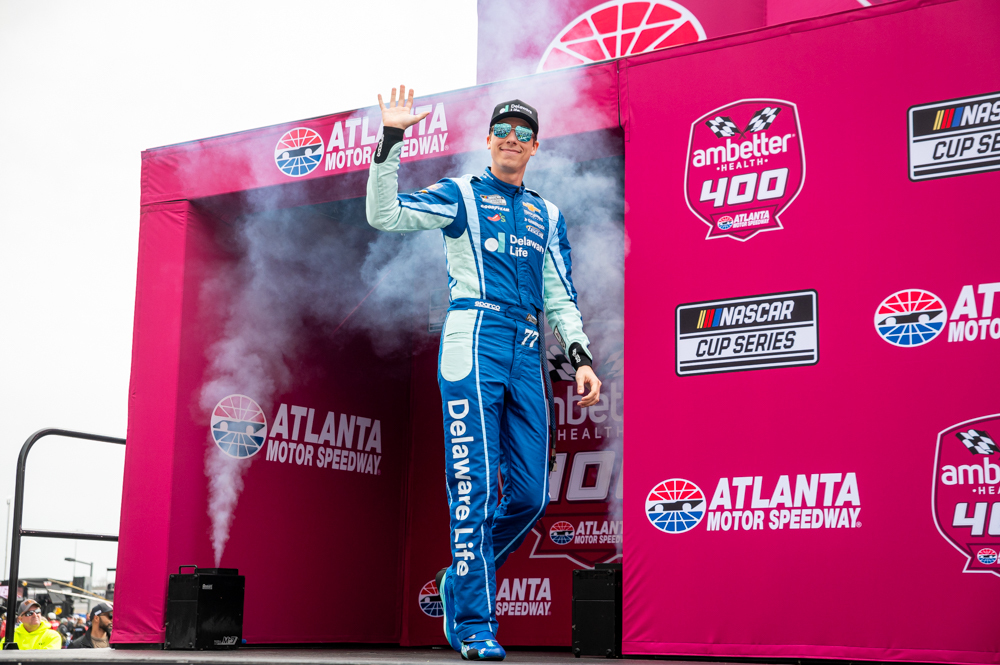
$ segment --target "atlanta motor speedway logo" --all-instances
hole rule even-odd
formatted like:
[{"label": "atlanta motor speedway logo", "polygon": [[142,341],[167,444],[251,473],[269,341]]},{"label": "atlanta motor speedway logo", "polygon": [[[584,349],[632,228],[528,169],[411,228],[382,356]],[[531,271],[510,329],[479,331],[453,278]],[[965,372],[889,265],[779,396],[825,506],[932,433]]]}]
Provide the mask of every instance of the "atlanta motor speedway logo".
[{"label": "atlanta motor speedway logo", "polygon": [[442,600],[437,587],[435,580],[431,579],[421,589],[418,595],[418,603],[421,610],[427,615],[433,618],[440,618],[444,615]]},{"label": "atlanta motor speedway logo", "polygon": [[275,147],[275,163],[282,172],[291,177],[300,177],[308,174],[317,168],[322,160],[324,149],[323,140],[318,133],[311,129],[303,127],[297,127],[286,132],[278,141]]},{"label": "atlanta motor speedway logo", "polygon": [[804,183],[805,163],[797,108],[794,103],[773,99],[750,99],[735,102],[711,111],[692,123],[685,173],[685,196],[689,209],[710,228],[705,239],[728,237],[745,242],[759,233],[783,228],[778,216],[795,200]]},{"label": "atlanta motor speedway logo", "polygon": [[214,408],[210,423],[210,431],[216,444],[225,454],[238,459],[250,458],[259,453],[267,436],[267,423],[263,411],[254,400],[244,395],[237,394],[224,397]]},{"label": "atlanta motor speedway logo", "polygon": [[[874,322],[876,331],[883,340],[896,347],[911,348],[925,345],[940,337],[950,343],[994,344],[1000,337],[1000,312],[994,312],[996,296],[1000,291],[1000,281],[962,285],[956,295],[948,296],[951,307],[946,306],[944,300],[933,292],[916,288],[903,289],[888,296],[876,308]],[[942,335],[946,327],[947,335]]]},{"label": "atlanta motor speedway logo", "polygon": [[710,501],[694,481],[681,478],[671,478],[656,485],[647,496],[645,510],[650,523],[659,531],[669,534],[682,534],[691,531],[704,522],[706,532],[717,532],[846,529],[861,527],[861,504],[858,479],[856,472],[829,472],[779,475],[776,479],[760,475],[752,475],[718,478]]},{"label": "atlanta motor speedway logo", "polygon": [[893,345],[902,347],[919,346],[931,341],[943,331],[947,317],[947,312],[942,300],[932,293],[919,289],[906,289],[889,295],[877,308],[874,323],[879,335],[886,341]]}]

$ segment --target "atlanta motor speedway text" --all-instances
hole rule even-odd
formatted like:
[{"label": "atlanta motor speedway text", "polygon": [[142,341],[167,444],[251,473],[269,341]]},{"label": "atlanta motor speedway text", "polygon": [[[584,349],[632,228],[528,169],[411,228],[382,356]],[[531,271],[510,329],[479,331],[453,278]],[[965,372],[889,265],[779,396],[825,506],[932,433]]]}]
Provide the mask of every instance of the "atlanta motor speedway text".
[{"label": "atlanta motor speedway text", "polygon": [[[852,528],[860,526],[860,500],[856,472],[843,473],[800,474],[795,477],[794,492],[788,475],[780,475],[768,499],[761,495],[764,490],[763,476],[720,478],[706,516],[706,529],[712,531],[764,530],[765,524],[770,530]],[[751,496],[747,507],[748,489]]]}]

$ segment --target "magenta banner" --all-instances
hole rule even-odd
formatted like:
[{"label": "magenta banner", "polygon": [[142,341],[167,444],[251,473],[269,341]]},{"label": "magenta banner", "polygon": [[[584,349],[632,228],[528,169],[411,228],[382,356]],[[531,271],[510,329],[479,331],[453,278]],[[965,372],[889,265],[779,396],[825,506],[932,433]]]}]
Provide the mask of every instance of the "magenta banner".
[{"label": "magenta banner", "polygon": [[[631,250],[626,259],[626,306],[629,391],[625,495],[625,652],[634,654],[855,659],[985,663],[1000,662],[1000,636],[985,619],[1000,588],[1000,395],[992,375],[1000,365],[999,232],[985,211],[986,192],[1000,191],[1000,143],[994,141],[1000,116],[1000,8],[984,0],[905,2],[783,26],[685,48],[629,58],[627,70],[626,225]],[[932,59],[914,34],[937,34]]]}]

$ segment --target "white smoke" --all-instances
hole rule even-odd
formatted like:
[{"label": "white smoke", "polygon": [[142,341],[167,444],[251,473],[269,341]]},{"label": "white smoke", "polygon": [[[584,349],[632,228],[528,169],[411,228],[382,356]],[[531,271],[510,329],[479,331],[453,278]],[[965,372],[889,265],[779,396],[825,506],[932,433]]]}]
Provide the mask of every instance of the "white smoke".
[{"label": "white smoke", "polygon": [[[381,357],[392,358],[411,353],[415,346],[436,344],[436,336],[413,334],[426,329],[431,292],[447,286],[440,232],[392,234],[376,232],[366,224],[363,199],[293,208],[273,188],[253,191],[253,182],[247,184],[251,213],[222,227],[220,242],[232,251],[232,264],[202,285],[202,316],[223,317],[222,337],[205,351],[209,364],[197,404],[204,417],[225,397],[236,393],[251,396],[269,414],[275,397],[292,387],[292,367],[304,366],[299,356],[312,343],[340,345],[362,333]],[[547,81],[530,85],[530,92],[499,90],[449,118],[453,129],[467,136],[482,136],[484,148],[491,110],[497,102],[518,96],[540,110],[542,148],[530,164],[524,183],[559,205],[566,217],[573,250],[573,273],[588,334],[597,353],[620,353],[623,327],[624,241],[621,138],[612,135],[548,138],[544,132],[564,109],[576,107],[589,92],[573,82]],[[221,564],[246,470],[253,461],[228,457],[210,439],[204,467],[208,479],[211,538],[217,566]],[[411,191],[444,177],[482,172],[490,158],[484,149],[449,160],[404,163],[400,172],[401,189]],[[607,442],[620,450],[622,442],[614,437]]]}]

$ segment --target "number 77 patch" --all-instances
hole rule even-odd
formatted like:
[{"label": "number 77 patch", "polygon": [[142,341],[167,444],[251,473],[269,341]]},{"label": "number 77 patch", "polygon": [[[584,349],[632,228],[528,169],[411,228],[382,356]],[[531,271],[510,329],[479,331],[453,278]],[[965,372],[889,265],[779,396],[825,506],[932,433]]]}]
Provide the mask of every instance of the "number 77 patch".
[{"label": "number 77 patch", "polygon": [[795,103],[773,99],[750,99],[735,102],[711,111],[692,123],[685,173],[685,196],[689,209],[710,228],[706,239],[725,237],[746,241],[759,233],[783,228],[779,216],[794,200],[802,188],[805,176],[805,162],[798,114]]}]

